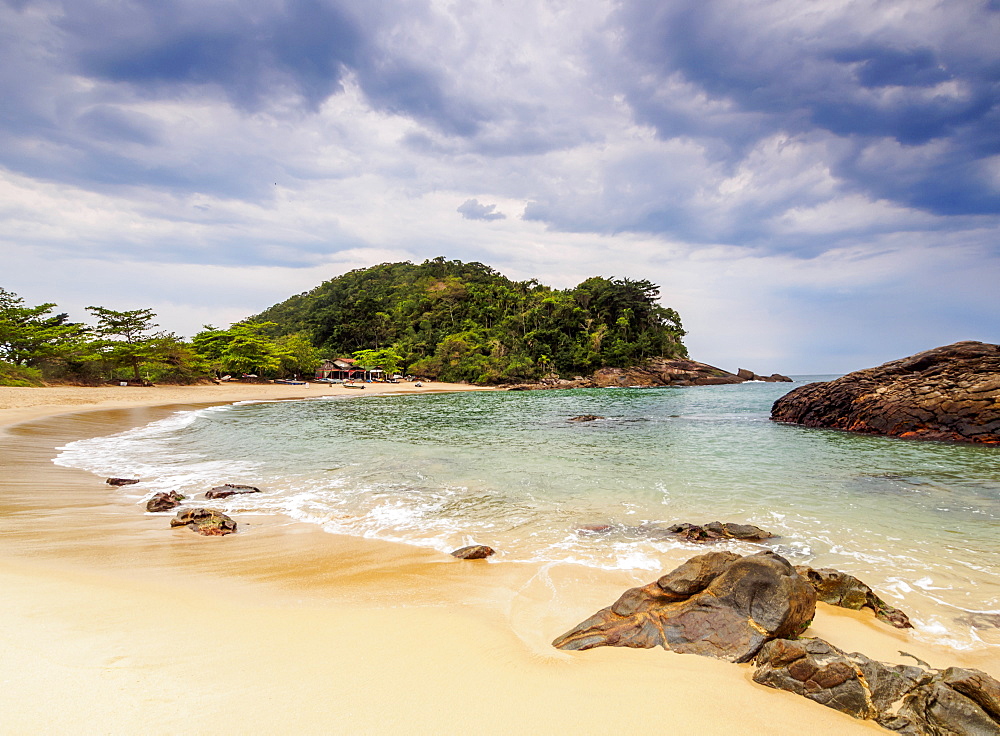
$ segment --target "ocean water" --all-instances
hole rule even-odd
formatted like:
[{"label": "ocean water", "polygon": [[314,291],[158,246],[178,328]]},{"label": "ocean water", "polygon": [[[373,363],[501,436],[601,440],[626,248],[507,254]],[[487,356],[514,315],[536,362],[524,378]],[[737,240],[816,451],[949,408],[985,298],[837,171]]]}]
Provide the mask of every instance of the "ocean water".
[{"label": "ocean water", "polygon": [[[225,482],[259,485],[263,493],[197,503],[230,512],[281,513],[336,533],[384,539],[448,551],[469,543],[489,544],[500,552],[492,561],[560,563],[649,572],[652,580],[679,551],[702,553],[705,547],[673,539],[664,529],[676,521],[703,523],[714,520],[754,523],[780,536],[763,544],[725,543],[741,554],[771,547],[794,563],[836,568],[861,577],[890,603],[910,612],[920,636],[957,647],[1000,646],[1000,449],[862,436],[769,422],[770,405],[793,385],[752,382],[734,386],[362,396],[241,404],[184,412],[127,432],[69,443],[55,462],[105,475],[137,475],[144,482],[117,490],[141,504],[156,491],[175,490],[192,497]],[[585,413],[606,417],[592,423],[571,423],[566,419]],[[586,525],[610,525],[604,532],[586,531]],[[797,377],[797,384],[826,377]]]}]

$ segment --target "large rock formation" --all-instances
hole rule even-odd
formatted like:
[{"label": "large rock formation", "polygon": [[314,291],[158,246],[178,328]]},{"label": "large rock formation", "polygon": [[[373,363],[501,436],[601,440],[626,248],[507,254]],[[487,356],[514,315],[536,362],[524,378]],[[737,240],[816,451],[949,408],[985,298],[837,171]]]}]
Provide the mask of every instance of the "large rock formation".
[{"label": "large rock formation", "polygon": [[533,384],[522,384],[509,388],[516,390],[560,388],[654,387],[739,384],[747,381],[790,382],[790,378],[777,374],[765,377],[743,369],[737,375],[710,365],[686,359],[652,358],[637,366],[629,368],[601,368],[588,377],[578,377],[571,380],[551,376]]},{"label": "large rock formation", "polygon": [[793,641],[779,639],[765,643],[755,660],[756,668],[753,678],[756,682],[776,688],[790,691],[857,718],[874,720],[887,729],[909,736],[1000,736],[1000,683],[985,673],[977,670],[951,668],[942,671],[928,670],[913,666],[883,664],[858,653],[846,653],[821,639],[804,639]]},{"label": "large rock formation", "polygon": [[601,646],[622,646],[640,648],[662,647],[679,653],[692,653],[739,662],[748,661],[769,639],[798,636],[809,625],[815,612],[816,595],[813,589],[784,558],[769,551],[743,557],[731,552],[715,552],[694,557],[658,580],[643,587],[628,590],[611,606],[602,610],[553,642],[558,649],[583,650]]},{"label": "large rock formation", "polygon": [[772,377],[765,378],[748,371],[743,371],[744,375],[738,375],[710,365],[687,359],[675,359],[653,358],[634,368],[604,368],[597,371],[587,380],[595,387],[628,386],[691,386],[737,384],[750,380],[784,381],[791,380],[777,374]]},{"label": "large rock formation", "polygon": [[957,441],[1000,446],[1000,345],[968,341],[933,349],[877,367],[854,372],[832,381],[809,384],[792,390],[773,404],[771,419],[775,421],[908,438]]}]

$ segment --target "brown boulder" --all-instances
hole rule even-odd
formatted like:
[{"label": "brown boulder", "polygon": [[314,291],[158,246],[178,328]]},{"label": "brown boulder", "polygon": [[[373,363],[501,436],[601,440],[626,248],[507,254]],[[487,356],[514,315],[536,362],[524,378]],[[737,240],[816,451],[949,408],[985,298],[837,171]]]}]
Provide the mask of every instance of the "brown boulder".
[{"label": "brown boulder", "polygon": [[121,486],[135,484],[141,481],[137,479],[113,477],[107,479],[106,483],[113,486]]},{"label": "brown boulder", "polygon": [[879,663],[859,653],[846,653],[821,639],[779,640],[766,642],[755,659],[754,681],[768,686],[790,691],[857,718],[875,720],[885,728],[907,736],[1000,736],[1000,683],[985,673],[977,670],[952,668],[942,671],[926,670],[920,667]]},{"label": "brown boulder", "polygon": [[175,490],[168,493],[164,492],[156,493],[147,501],[146,508],[147,512],[159,512],[171,510],[179,505],[186,497],[177,493]]},{"label": "brown boulder", "polygon": [[214,487],[205,494],[206,499],[219,499],[238,494],[244,494],[257,493],[261,492],[259,488],[248,485],[226,483],[222,486]]},{"label": "brown boulder", "polygon": [[770,415],[774,421],[915,439],[942,440],[1000,445],[1000,345],[968,341],[937,348],[876,367],[855,372],[832,381],[809,384],[795,389],[776,401]]},{"label": "brown boulder", "polygon": [[675,524],[666,530],[671,533],[675,534],[689,541],[700,543],[711,542],[726,539],[735,539],[747,541],[760,541],[776,536],[753,525],[746,524],[726,523],[715,521],[702,526],[686,523]]},{"label": "brown boulder", "polygon": [[898,628],[913,628],[906,613],[891,606],[874,593],[870,587],[855,577],[833,569],[816,569],[806,566],[797,566],[796,569],[816,590],[818,601],[854,610],[868,608],[874,612],[876,617]]},{"label": "brown boulder", "polygon": [[489,557],[495,554],[495,550],[488,546],[484,545],[471,545],[455,550],[450,553],[454,558],[470,560],[481,559]]},{"label": "brown boulder", "polygon": [[601,368],[588,377],[576,377],[571,380],[548,378],[536,382],[507,386],[508,390],[532,390],[574,388],[635,387],[693,386],[737,384],[750,380],[775,381],[792,381],[786,377],[776,373],[767,378],[742,369],[739,374],[730,373],[720,368],[688,359],[673,359],[658,357],[648,359],[640,364],[626,368]]},{"label": "brown boulder", "polygon": [[662,647],[680,653],[692,653],[739,662],[748,661],[768,639],[796,636],[810,624],[815,610],[815,592],[784,558],[768,551],[744,557],[728,552],[717,552],[695,557],[653,583],[626,591],[613,605],[602,610],[552,642],[559,649],[584,650],[599,646]]},{"label": "brown boulder", "polygon": [[192,508],[180,511],[170,522],[171,527],[185,526],[205,536],[221,536],[236,532],[238,524],[230,517],[215,510],[203,508]]},{"label": "brown boulder", "polygon": [[821,639],[807,638],[794,641],[779,639],[766,643],[755,658],[756,669],[753,675],[754,681],[772,687],[793,692],[826,706],[860,719],[874,719],[885,713],[910,690],[929,679],[922,668],[902,665],[888,666],[857,653],[848,654]]},{"label": "brown boulder", "polygon": [[595,372],[588,380],[593,387],[630,386],[650,387],[655,386],[672,386],[713,385],[742,383],[745,379],[714,366],[686,359],[653,358],[631,368],[603,368]]}]

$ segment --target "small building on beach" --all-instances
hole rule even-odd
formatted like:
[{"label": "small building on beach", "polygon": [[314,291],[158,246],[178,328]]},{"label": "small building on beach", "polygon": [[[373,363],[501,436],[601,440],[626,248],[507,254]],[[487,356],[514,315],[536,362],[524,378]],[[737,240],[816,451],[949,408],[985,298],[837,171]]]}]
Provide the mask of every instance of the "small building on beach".
[{"label": "small building on beach", "polygon": [[380,381],[384,380],[385,374],[382,368],[365,369],[355,366],[355,360],[350,358],[340,358],[332,360],[324,360],[316,371],[315,378],[320,379],[348,380]]},{"label": "small building on beach", "polygon": [[350,358],[338,358],[333,360],[325,359],[316,371],[316,379],[332,379],[351,380],[357,378],[363,378],[365,371],[354,366],[355,360]]}]

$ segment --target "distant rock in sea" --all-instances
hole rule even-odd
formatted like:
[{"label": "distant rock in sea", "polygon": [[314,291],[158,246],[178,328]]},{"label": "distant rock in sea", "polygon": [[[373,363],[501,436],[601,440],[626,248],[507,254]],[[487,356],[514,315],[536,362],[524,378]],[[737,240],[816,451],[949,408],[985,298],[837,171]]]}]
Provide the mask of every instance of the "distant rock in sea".
[{"label": "distant rock in sea", "polygon": [[1000,445],[1000,345],[971,341],[964,341],[930,350],[876,367],[854,372],[834,380],[798,387],[776,401],[772,408],[771,419],[780,422],[907,438]]},{"label": "distant rock in sea", "polygon": [[588,377],[577,377],[572,380],[549,377],[537,383],[512,386],[510,390],[580,388],[633,387],[696,386],[738,384],[748,381],[791,382],[790,378],[776,373],[765,377],[741,368],[739,374],[734,374],[717,367],[687,359],[651,358],[639,365],[629,368],[601,368]]}]

